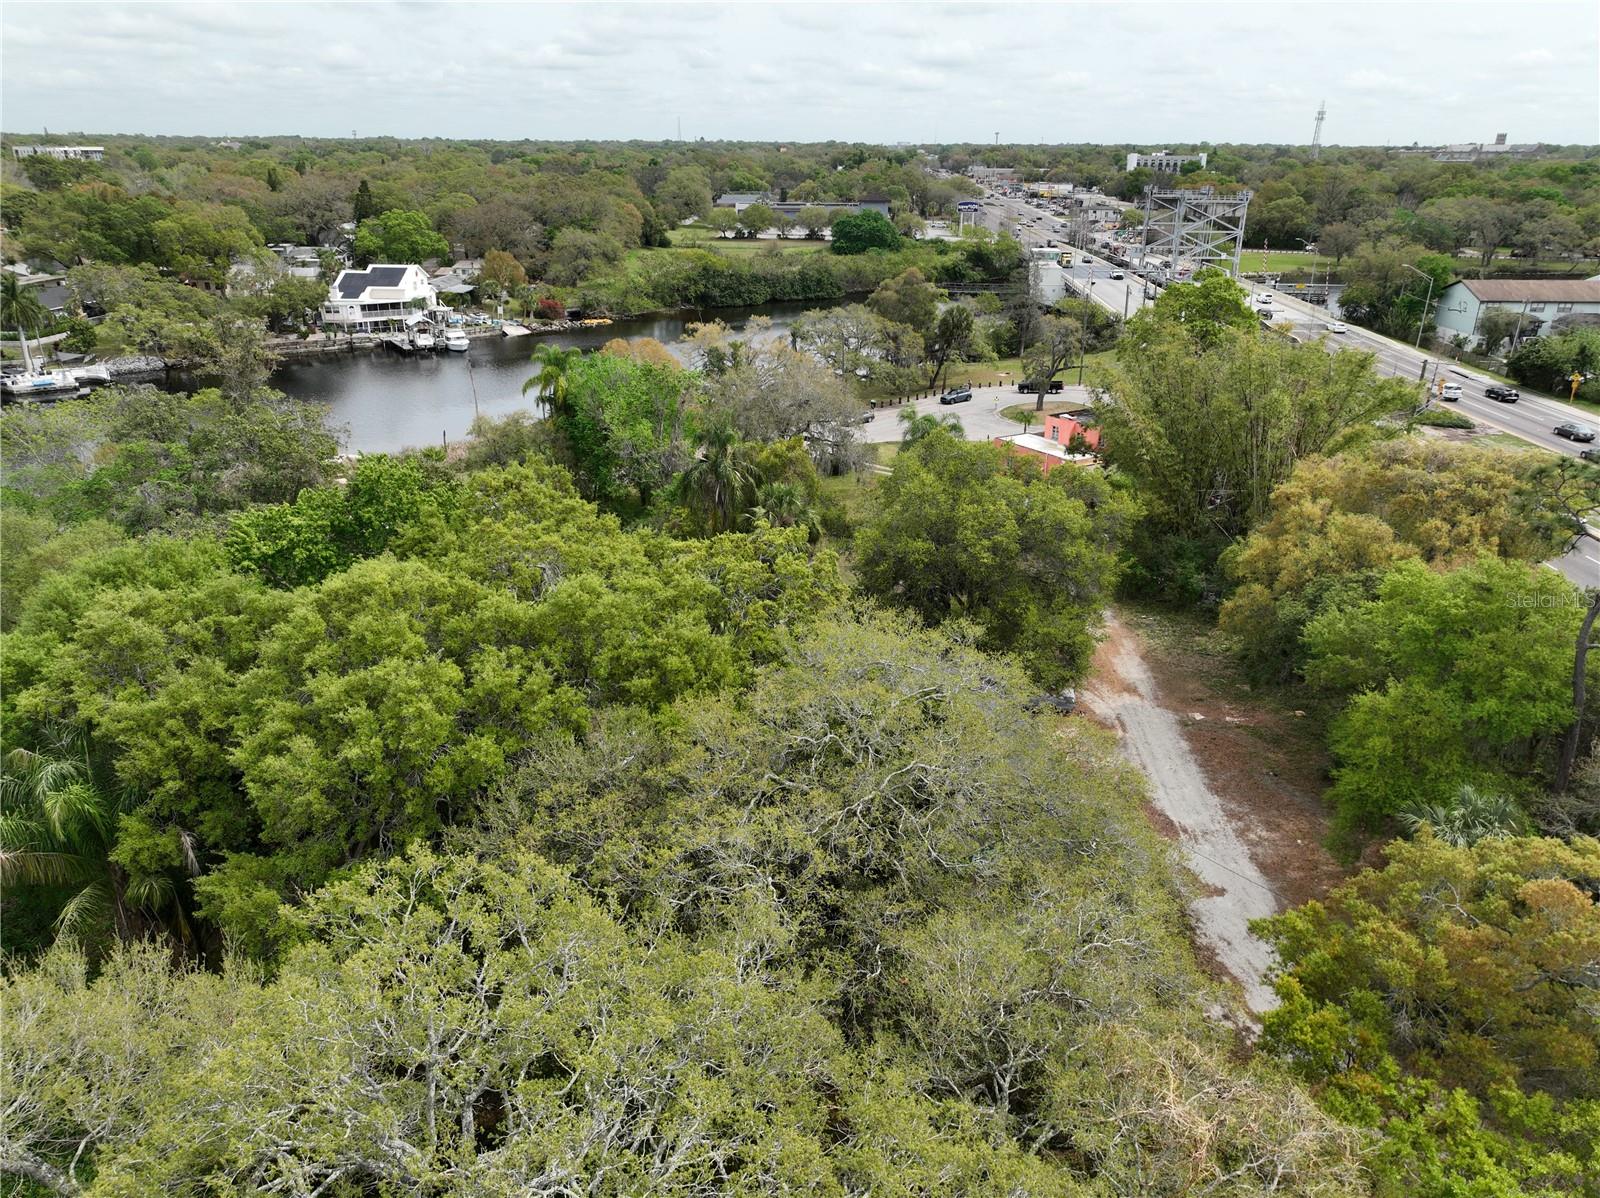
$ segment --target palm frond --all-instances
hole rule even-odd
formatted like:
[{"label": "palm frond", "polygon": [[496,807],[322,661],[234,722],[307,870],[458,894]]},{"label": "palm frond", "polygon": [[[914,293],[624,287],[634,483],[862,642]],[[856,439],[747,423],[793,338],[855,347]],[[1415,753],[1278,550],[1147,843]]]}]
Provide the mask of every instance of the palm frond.
[{"label": "palm frond", "polygon": [[103,924],[109,920],[112,904],[111,894],[108,884],[103,881],[97,881],[86,886],[75,894],[65,905],[55,921],[58,936],[81,935],[96,924]]},{"label": "palm frond", "polygon": [[130,878],[125,889],[125,895],[128,901],[135,906],[157,913],[175,900],[176,892],[170,879],[160,876],[139,876]]},{"label": "palm frond", "polygon": [[41,815],[57,841],[66,843],[81,842],[89,834],[103,844],[109,843],[113,836],[117,814],[116,803],[112,797],[85,781],[74,781],[70,784],[39,794],[38,802]]},{"label": "palm frond", "polygon": [[26,848],[0,848],[0,884],[55,885],[90,879],[96,875],[97,867],[92,859],[76,854]]}]

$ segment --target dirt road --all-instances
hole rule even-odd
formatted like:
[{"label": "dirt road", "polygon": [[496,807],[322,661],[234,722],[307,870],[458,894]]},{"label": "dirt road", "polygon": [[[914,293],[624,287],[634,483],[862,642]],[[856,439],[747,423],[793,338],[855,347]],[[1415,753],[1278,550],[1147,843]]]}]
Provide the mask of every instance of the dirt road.
[{"label": "dirt road", "polygon": [[1187,864],[1207,888],[1191,900],[1191,913],[1198,936],[1225,970],[1240,982],[1248,1008],[1259,1014],[1275,1005],[1275,997],[1263,979],[1273,960],[1271,950],[1249,932],[1249,921],[1276,913],[1281,908],[1271,885],[1253,860],[1186,739],[1178,714],[1163,706],[1153,676],[1140,651],[1139,639],[1115,617],[1107,614],[1107,636],[1096,655],[1095,672],[1083,695],[1088,708],[1120,733],[1124,752],[1149,778],[1153,803],[1160,818],[1170,823]]}]

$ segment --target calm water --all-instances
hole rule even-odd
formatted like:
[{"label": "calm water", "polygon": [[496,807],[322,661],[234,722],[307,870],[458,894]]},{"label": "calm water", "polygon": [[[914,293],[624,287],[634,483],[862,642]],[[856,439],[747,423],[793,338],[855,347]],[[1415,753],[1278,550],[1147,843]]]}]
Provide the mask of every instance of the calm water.
[{"label": "calm water", "polygon": [[468,352],[407,356],[384,350],[323,356],[286,362],[273,376],[272,385],[290,396],[329,405],[331,424],[347,429],[346,448],[353,451],[384,452],[456,440],[466,435],[476,411],[495,417],[519,410],[537,410],[532,396],[522,397],[521,387],[534,371],[528,358],[542,344],[596,349],[613,338],[654,338],[675,352],[688,324],[716,319],[740,328],[755,314],[770,317],[775,332],[784,332],[801,313],[828,305],[815,303],[767,304],[758,308],[682,311],[660,316],[623,320],[581,332],[544,336],[475,338]]}]

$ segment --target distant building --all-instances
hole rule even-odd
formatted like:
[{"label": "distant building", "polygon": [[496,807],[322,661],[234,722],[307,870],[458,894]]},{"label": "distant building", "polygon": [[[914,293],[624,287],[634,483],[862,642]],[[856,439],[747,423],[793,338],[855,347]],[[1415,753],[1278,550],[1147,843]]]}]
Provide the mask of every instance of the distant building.
[{"label": "distant building", "polygon": [[1095,464],[1096,459],[1092,454],[1070,451],[1066,446],[1049,440],[1037,434],[1027,433],[992,438],[995,445],[1038,459],[1042,473],[1047,474],[1059,465],[1089,466]]},{"label": "distant building", "polygon": [[1554,279],[1522,280],[1511,279],[1471,280],[1450,284],[1440,296],[1434,315],[1437,330],[1446,336],[1461,335],[1476,341],[1484,312],[1497,309],[1515,312],[1522,321],[1519,339],[1559,332],[1573,325],[1592,323],[1594,318],[1600,318],[1600,280]]},{"label": "distant building", "polygon": [[793,218],[802,208],[819,207],[828,210],[831,215],[838,213],[852,213],[869,210],[889,216],[890,202],[882,197],[870,197],[855,201],[780,201],[771,192],[756,193],[728,193],[718,196],[714,204],[716,208],[732,209],[737,215],[755,203],[766,204],[779,214]]},{"label": "distant building", "polygon": [[414,264],[376,264],[363,269],[344,269],[330,286],[328,299],[322,309],[323,324],[331,330],[342,332],[372,332],[395,331],[403,328],[408,318],[438,307],[438,294],[422,267]]},{"label": "distant building", "polygon": [[1457,143],[1440,146],[1423,146],[1415,144],[1399,149],[1400,154],[1426,156],[1438,162],[1470,162],[1487,159],[1527,157],[1537,154],[1542,148],[1541,143],[1524,143],[1508,144],[1506,134],[1500,132],[1492,143]]},{"label": "distant building", "polygon": [[76,308],[73,294],[66,284],[66,275],[58,273],[34,273],[26,265],[14,264],[4,267],[5,271],[17,277],[19,288],[28,290],[36,301],[53,317],[62,318],[72,314]]},{"label": "distant building", "polygon": [[756,192],[752,193],[726,193],[718,196],[714,202],[714,207],[721,208],[732,208],[736,213],[741,213],[746,208],[755,203],[762,203],[771,204],[776,200],[776,196],[769,192]]},{"label": "distant building", "polygon": [[1186,162],[1197,162],[1202,169],[1207,165],[1207,153],[1187,154],[1174,154],[1164,150],[1148,154],[1143,154],[1136,151],[1127,154],[1125,170],[1129,172],[1141,168],[1164,174],[1177,174]]},{"label": "distant building", "polygon": [[798,202],[794,201],[773,202],[770,206],[781,215],[795,217],[801,209],[812,207],[824,208],[832,215],[838,213],[855,213],[863,211],[874,211],[886,216],[890,214],[890,202],[880,196],[851,202],[823,201]]},{"label": "distant building", "polygon": [[990,167],[973,165],[967,168],[966,172],[967,176],[980,183],[1014,182],[1017,178],[1017,168],[1011,167]]},{"label": "distant building", "polygon": [[13,147],[14,157],[18,160],[36,156],[49,157],[61,160],[103,161],[105,148],[97,146],[17,145]]}]

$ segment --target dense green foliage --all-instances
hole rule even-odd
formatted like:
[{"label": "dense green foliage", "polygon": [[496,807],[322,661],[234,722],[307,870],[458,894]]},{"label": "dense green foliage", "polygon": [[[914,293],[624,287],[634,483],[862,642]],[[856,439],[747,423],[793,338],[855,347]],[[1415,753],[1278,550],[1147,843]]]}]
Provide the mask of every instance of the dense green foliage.
[{"label": "dense green foliage", "polygon": [[1116,548],[1139,508],[1128,496],[1112,488],[1098,471],[1062,467],[1042,476],[1035,458],[1013,455],[991,444],[968,444],[937,428],[897,456],[892,475],[882,484],[880,513],[856,537],[857,566],[864,588],[888,602],[905,605],[932,622],[964,616],[982,629],[981,645],[1020,652],[1037,679],[1054,688],[1079,679],[1087,667],[1093,644],[1091,631],[1119,572]]},{"label": "dense green foliage", "polygon": [[1331,452],[1372,437],[1376,420],[1416,404],[1415,388],[1404,381],[1377,376],[1370,355],[1348,352],[1329,355],[1318,346],[1300,346],[1241,327],[1237,285],[1224,278],[1171,286],[1161,304],[1132,320],[1119,344],[1108,397],[1097,406],[1107,461],[1135,482],[1146,505],[1134,582],[1147,591],[1189,599],[1213,596],[1217,588],[1216,561],[1223,548],[1265,517],[1271,495],[1303,457]]},{"label": "dense green foliage", "polygon": [[1594,402],[1600,395],[1600,329],[1580,328],[1558,336],[1541,338],[1526,342],[1509,356],[1506,369],[1519,383],[1545,389],[1564,398],[1573,394],[1572,375],[1584,376],[1576,389],[1576,398]]},{"label": "dense green foliage", "polygon": [[840,218],[832,223],[831,251],[836,254],[858,254],[873,250],[894,250],[900,245],[900,235],[888,218],[875,211],[868,210]]},{"label": "dense green foliage", "polygon": [[1399,440],[1376,443],[1363,451],[1303,460],[1273,493],[1265,518],[1224,556],[1224,567],[1236,587],[1219,611],[1219,626],[1236,638],[1253,676],[1269,681],[1288,681],[1304,668],[1304,627],[1320,612],[1339,603],[1371,597],[1384,569],[1413,558],[1442,569],[1471,563],[1483,553],[1533,563],[1559,550],[1559,539],[1545,536],[1527,517],[1526,505],[1534,501],[1529,476],[1536,459],[1530,455],[1454,447],[1437,441]]},{"label": "dense green foliage", "polygon": [[1385,869],[1366,871],[1322,900],[1265,922],[1261,930],[1278,950],[1285,968],[1276,986],[1283,1005],[1266,1017],[1262,1045],[1316,1087],[1321,1103],[1339,1118],[1383,1133],[1367,1160],[1378,1196],[1437,1198],[1591,1193],[1600,1159],[1600,1036],[1593,1001],[1600,950],[1600,841],[1486,838],[1467,849],[1424,837],[1390,843]]},{"label": "dense green foliage", "polygon": [[[1,982],[5,1042],[0,1161],[9,1177],[61,1193],[248,1192],[519,1194],[558,1184],[601,1194],[797,1190],[842,1194],[1250,1194],[1277,1184],[1315,1195],[1353,1192],[1353,1141],[1274,1068],[1240,1063],[1206,1020],[1162,841],[1142,822],[1138,781],[1088,725],[1057,731],[1024,707],[1034,688],[1016,664],[973,647],[983,630],[956,618],[936,632],[844,599],[834,562],[801,525],[775,527],[787,501],[814,502],[816,471],[802,441],[724,442],[733,475],[760,478],[748,531],[686,540],[623,525],[585,501],[520,426],[485,430],[490,466],[448,467],[439,456],[363,459],[343,477],[197,525],[174,518],[138,540],[101,519],[45,515],[61,481],[41,470],[14,479],[13,497],[30,501],[3,649],[6,755],[0,831],[7,946],[24,952]],[[1056,573],[971,611],[1027,662],[1047,648],[999,622],[1033,603],[1079,659],[1130,503],[1086,471],[1047,480],[939,436],[917,453],[930,474],[967,464],[974,513],[983,495],[1011,511],[1021,552],[1057,562]],[[617,436],[669,369],[605,355],[544,366],[552,411],[593,405]],[[182,434],[219,401],[204,397],[137,409]],[[726,418],[694,408],[707,472]],[[760,354],[710,337],[726,374]],[[207,494],[234,466],[211,457],[192,479]]]},{"label": "dense green foliage", "polygon": [[[1600,1164],[1595,1015],[1600,758],[1565,776],[1551,762],[1594,727],[1600,679],[1575,700],[1572,658],[1586,603],[1543,561],[1593,522],[1595,471],[1404,439],[1419,396],[1369,361],[1264,335],[1234,283],[1203,274],[1127,325],[1073,301],[1040,315],[1016,243],[982,236],[922,242],[913,235],[971,189],[902,152],[859,147],[254,141],[234,152],[179,139],[110,138],[107,163],[0,162],[0,199],[17,253],[70,266],[73,292],[108,315],[73,335],[195,362],[222,382],[192,398],[129,388],[4,416],[0,594],[1,1177],[19,1194],[693,1194],[1518,1196],[1592,1193]],[[1225,1002],[1190,959],[1174,854],[1144,821],[1140,782],[1089,722],[1028,714],[1030,698],[1083,677],[1105,601],[1118,581],[1212,604],[1258,680],[1300,687],[1325,710],[1341,828],[1403,832],[1386,865],[1261,926],[1283,963],[1258,1055],[1210,1025]],[[266,392],[262,327],[301,328],[321,284],[283,276],[263,241],[334,241],[351,220],[363,259],[485,256],[510,303],[617,309],[872,296],[797,322],[792,343],[711,321],[692,330],[685,370],[659,346],[540,352],[527,391],[546,416],[480,422],[463,453],[341,459],[320,412]],[[1443,165],[1377,151],[1216,147],[1188,185],[1254,186],[1251,225],[1277,246],[1315,237],[1348,274],[1347,302],[1375,327],[1414,336],[1427,281],[1498,268],[1497,250],[1575,267],[1600,227],[1592,160]],[[1038,466],[913,412],[887,477],[860,476],[858,383],[883,396],[939,384],[955,363],[1016,355],[1036,379],[1115,341],[1118,361],[1096,411],[1106,469]],[[798,203],[886,194],[894,213],[837,220],[832,254],[752,236],[788,224],[770,209],[711,210],[715,193],[768,189]],[[1005,154],[1028,173],[1131,190],[1108,148],[946,148],[946,167]],[[1521,348],[1512,373],[1542,387],[1595,364],[1581,331]],[[947,286],[1002,281],[998,294],[949,303]],[[40,323],[11,287],[4,319]],[[677,221],[739,233],[724,249]]]},{"label": "dense green foliage", "polygon": [[1331,727],[1330,740],[1338,765],[1330,794],[1345,821],[1370,825],[1409,806],[1445,799],[1469,781],[1502,790],[1572,718],[1571,660],[1583,608],[1569,582],[1543,566],[1485,558],[1472,565],[1441,574],[1414,560],[1401,561],[1382,575],[1375,598],[1322,611],[1306,628],[1308,681],[1353,698]]}]

